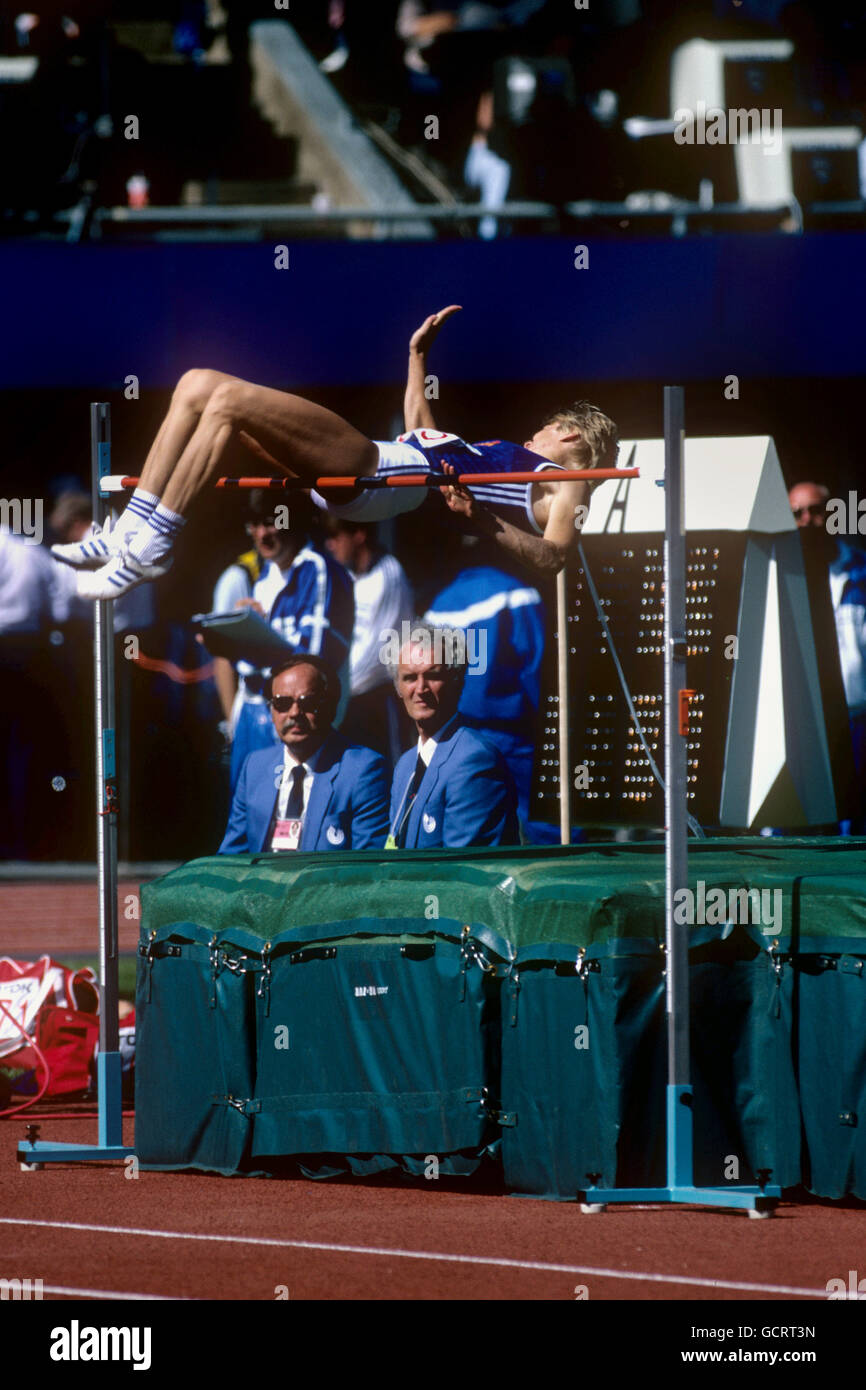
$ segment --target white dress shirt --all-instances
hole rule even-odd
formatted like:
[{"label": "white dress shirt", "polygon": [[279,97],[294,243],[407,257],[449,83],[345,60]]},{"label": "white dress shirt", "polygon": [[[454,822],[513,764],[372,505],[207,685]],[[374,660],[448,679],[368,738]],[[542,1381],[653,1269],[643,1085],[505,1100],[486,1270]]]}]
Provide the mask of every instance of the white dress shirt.
[{"label": "white dress shirt", "polygon": [[419,735],[417,752],[428,768],[437,748],[437,740],[435,736],[428,737],[426,741],[422,741],[421,736]]},{"label": "white dress shirt", "polygon": [[310,761],[303,763],[293,757],[288,748],[284,746],[284,767],[279,789],[277,812],[277,819],[282,820],[286,819],[286,810],[292,786],[292,771],[295,767],[304,766],[305,774],[302,790],[302,807],[301,820],[306,815],[311,789],[315,774],[312,765],[316,760],[316,754],[312,755]]},{"label": "white dress shirt", "polygon": [[365,693],[389,681],[388,672],[379,655],[384,641],[383,632],[401,631],[401,623],[413,616],[411,591],[402,567],[393,555],[384,554],[364,575],[349,571],[354,582],[355,618],[350,655],[350,683],[352,696]]}]

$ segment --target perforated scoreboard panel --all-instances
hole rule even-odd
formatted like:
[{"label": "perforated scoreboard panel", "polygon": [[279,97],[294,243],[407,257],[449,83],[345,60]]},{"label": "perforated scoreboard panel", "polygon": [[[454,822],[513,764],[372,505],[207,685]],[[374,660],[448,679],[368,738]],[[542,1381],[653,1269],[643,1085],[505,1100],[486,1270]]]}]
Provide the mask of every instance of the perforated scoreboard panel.
[{"label": "perforated scoreboard panel", "polygon": [[[663,827],[664,799],[639,740],[580,564],[570,565],[567,595],[571,737],[572,822],[602,825],[630,824]],[[743,533],[692,533],[687,548],[686,610],[688,651],[687,686],[698,693],[691,703],[691,732],[687,741],[688,809],[704,825],[718,824],[732,673],[731,637],[736,636],[746,538]],[[664,776],[663,701],[663,536],[586,536],[583,546],[644,733],[660,771]],[[540,712],[541,730],[535,763],[533,817],[555,822],[559,817],[557,634],[546,652]]]}]

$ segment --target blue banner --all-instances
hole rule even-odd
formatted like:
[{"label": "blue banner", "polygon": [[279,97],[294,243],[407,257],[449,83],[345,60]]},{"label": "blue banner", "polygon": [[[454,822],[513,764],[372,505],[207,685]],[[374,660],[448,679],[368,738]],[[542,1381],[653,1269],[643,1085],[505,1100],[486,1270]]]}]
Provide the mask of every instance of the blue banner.
[{"label": "blue banner", "polygon": [[428,313],[450,302],[463,303],[464,312],[435,345],[432,369],[452,381],[635,380],[696,380],[727,376],[853,376],[866,370],[866,338],[863,334],[866,236],[852,233],[788,237],[777,235],[653,240],[587,240],[589,268],[575,267],[578,238],[426,243],[303,241],[289,244],[288,269],[276,269],[275,244],[110,244],[0,243],[4,330],[0,347],[0,389],[38,386],[120,388],[131,374],[143,388],[168,387],[190,366],[213,367],[283,389],[328,384],[385,384],[402,380],[409,334]]}]

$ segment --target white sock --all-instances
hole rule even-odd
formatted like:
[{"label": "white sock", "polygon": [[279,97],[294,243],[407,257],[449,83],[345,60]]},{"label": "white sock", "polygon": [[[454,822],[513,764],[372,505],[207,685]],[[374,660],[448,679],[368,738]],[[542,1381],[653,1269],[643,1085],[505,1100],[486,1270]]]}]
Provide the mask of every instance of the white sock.
[{"label": "white sock", "polygon": [[161,503],[157,503],[150,515],[131,536],[128,546],[129,553],[142,564],[150,564],[157,563],[171,551],[175,539],[185,524],[185,518],[164,507]]},{"label": "white sock", "polygon": [[136,530],[148,520],[159,502],[159,498],[155,495],[137,487],[129,501],[126,508],[118,519],[113,529],[112,534],[116,539],[125,540]]}]

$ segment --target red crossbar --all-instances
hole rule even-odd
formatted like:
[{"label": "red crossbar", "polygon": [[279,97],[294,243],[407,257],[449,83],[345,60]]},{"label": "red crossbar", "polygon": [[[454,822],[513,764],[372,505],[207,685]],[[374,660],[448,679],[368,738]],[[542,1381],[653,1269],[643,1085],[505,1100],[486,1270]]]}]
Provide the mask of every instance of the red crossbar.
[{"label": "red crossbar", "polygon": [[[638,468],[624,469],[563,470],[554,469],[529,472],[464,474],[457,477],[433,473],[423,473],[382,478],[345,476],[317,478],[314,482],[298,478],[250,477],[228,477],[218,479],[214,486],[219,489],[253,489],[289,490],[314,486],[317,491],[326,491],[330,489],[393,487],[437,487],[459,482],[467,486],[538,482],[587,481],[640,476]],[[134,488],[140,481],[138,477],[124,476],[119,480],[123,488]]]}]

